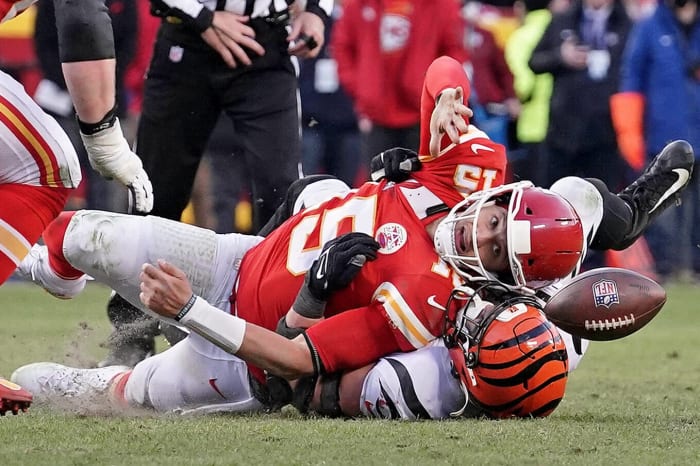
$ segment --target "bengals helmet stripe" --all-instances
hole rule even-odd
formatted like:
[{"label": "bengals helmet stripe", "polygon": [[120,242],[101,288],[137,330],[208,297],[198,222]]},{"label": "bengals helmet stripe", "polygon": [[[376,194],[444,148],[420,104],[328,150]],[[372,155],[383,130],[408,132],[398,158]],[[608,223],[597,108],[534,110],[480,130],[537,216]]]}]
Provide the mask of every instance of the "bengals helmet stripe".
[{"label": "bengals helmet stripe", "polygon": [[556,327],[548,321],[535,302],[521,296],[521,302],[509,302],[486,310],[484,315],[479,315],[478,321],[470,318],[459,324],[455,328],[458,339],[446,339],[456,376],[460,378],[463,390],[468,391],[468,402],[479,407],[484,414],[494,418],[536,416],[548,416],[563,398],[568,375],[568,357],[565,344]]},{"label": "bengals helmet stripe", "polygon": [[517,346],[523,342],[529,340],[534,339],[546,332],[548,332],[552,325],[549,321],[544,321],[542,324],[526,332],[508,340],[496,344],[492,346],[482,346],[481,350],[493,350]]},{"label": "bengals helmet stripe", "polygon": [[[548,379],[536,387],[529,388],[526,394],[507,403],[496,405],[488,405],[472,396],[471,400],[488,411],[500,412],[503,411],[510,411],[510,415],[541,416],[545,416],[553,411],[563,398],[563,396],[548,400],[546,404],[534,409],[524,412],[512,409],[517,406],[525,403],[529,398],[535,397],[545,389],[549,388],[554,383],[562,381],[565,383],[567,375],[566,373],[560,373]],[[546,405],[550,407],[550,410],[545,409]]]},{"label": "bengals helmet stripe", "polygon": [[[485,376],[481,378],[492,385],[503,387],[522,385],[527,385],[528,380],[532,378],[545,364],[551,361],[561,361],[567,358],[566,351],[557,351],[555,352],[546,354],[534,362],[530,364],[521,371],[513,376],[505,378],[491,378]],[[505,365],[493,365],[488,369],[502,369],[515,365],[513,364]],[[521,360],[533,359],[534,352],[529,356]],[[546,348],[547,344],[543,344],[538,350]]]}]

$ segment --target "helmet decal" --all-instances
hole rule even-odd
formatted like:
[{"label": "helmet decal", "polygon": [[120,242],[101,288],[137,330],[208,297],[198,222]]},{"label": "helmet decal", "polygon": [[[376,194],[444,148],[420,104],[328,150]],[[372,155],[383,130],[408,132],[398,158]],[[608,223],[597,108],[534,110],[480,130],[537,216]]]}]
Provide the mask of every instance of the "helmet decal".
[{"label": "helmet decal", "polygon": [[407,231],[405,227],[397,223],[387,223],[380,226],[375,233],[375,239],[380,245],[379,253],[386,254],[392,254],[396,252],[404,246],[407,240]]}]

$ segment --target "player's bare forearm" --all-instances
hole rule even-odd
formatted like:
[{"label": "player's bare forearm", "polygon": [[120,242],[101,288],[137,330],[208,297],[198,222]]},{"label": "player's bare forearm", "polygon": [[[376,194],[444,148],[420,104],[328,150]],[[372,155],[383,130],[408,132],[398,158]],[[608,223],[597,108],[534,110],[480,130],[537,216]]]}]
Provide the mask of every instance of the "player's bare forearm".
[{"label": "player's bare forearm", "polygon": [[247,322],[245,337],[241,346],[236,355],[242,359],[271,373],[282,377],[288,380],[293,380],[303,376],[313,374],[314,370],[309,349],[303,336],[290,340],[271,331]]},{"label": "player's bare forearm", "polygon": [[177,320],[188,328],[216,345],[248,362],[279,376],[290,379],[313,374],[314,370],[311,353],[302,335],[292,341],[274,332],[250,323],[216,308],[193,294],[191,286],[184,272],[172,264],[160,259],[156,264],[143,264],[141,275],[141,301],[152,311],[164,317]]},{"label": "player's bare forearm", "polygon": [[115,79],[116,59],[102,59],[98,60],[71,62],[62,64],[63,72],[69,92],[71,96],[79,118],[86,123],[94,123],[102,120],[105,116],[115,105]]}]

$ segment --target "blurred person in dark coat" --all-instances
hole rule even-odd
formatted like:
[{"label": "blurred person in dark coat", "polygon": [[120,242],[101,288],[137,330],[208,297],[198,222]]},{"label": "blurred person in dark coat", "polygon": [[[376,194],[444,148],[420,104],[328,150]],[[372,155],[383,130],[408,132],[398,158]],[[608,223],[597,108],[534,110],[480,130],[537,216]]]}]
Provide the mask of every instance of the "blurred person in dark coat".
[{"label": "blurred person in dark coat", "polygon": [[361,163],[359,130],[351,98],[340,86],[337,69],[337,63],[328,44],[333,25],[342,14],[342,1],[337,1],[327,24],[326,33],[326,43],[316,58],[301,60],[299,81],[302,111],[302,162],[303,170],[306,175],[325,173],[336,176],[352,187],[356,184]]},{"label": "blurred person in dark coat", "polygon": [[609,99],[618,89],[621,59],[631,22],[620,0],[576,0],[567,10],[554,16],[532,54],[529,64],[534,73],[550,73],[553,78],[549,123],[545,141],[549,155],[548,174],[548,184],[566,175],[601,178],[612,190],[624,186],[626,164],[619,154],[616,138],[611,119]]},{"label": "blurred person in dark coat", "polygon": [[[612,97],[611,104],[621,152],[630,165],[639,170],[651,160],[655,151],[672,138],[683,138],[691,144],[696,153],[700,150],[700,22],[697,0],[659,0],[656,10],[652,15],[639,21],[631,31],[623,59],[619,92]],[[670,209],[648,231],[646,235],[660,274],[668,278],[674,277],[687,279],[700,272],[700,191],[700,177],[695,173],[683,196],[684,202],[680,209]]]}]

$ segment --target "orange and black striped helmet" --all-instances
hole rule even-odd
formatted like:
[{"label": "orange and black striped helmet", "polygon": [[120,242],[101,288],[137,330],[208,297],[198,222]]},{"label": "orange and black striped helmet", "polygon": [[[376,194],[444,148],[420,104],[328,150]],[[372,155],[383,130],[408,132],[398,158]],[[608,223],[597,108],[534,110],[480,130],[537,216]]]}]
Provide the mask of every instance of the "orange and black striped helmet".
[{"label": "orange and black striped helmet", "polygon": [[568,359],[565,344],[555,326],[547,320],[534,299],[511,300],[502,305],[485,307],[476,318],[467,317],[458,319],[461,323],[451,332],[447,332],[446,341],[456,374],[459,378],[469,404],[477,408],[481,413],[494,418],[519,417],[545,417],[552,413],[564,396],[568,373]]}]

